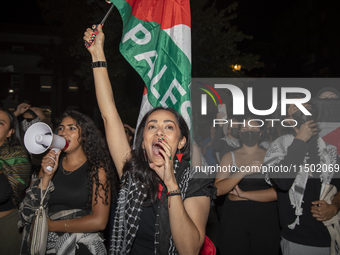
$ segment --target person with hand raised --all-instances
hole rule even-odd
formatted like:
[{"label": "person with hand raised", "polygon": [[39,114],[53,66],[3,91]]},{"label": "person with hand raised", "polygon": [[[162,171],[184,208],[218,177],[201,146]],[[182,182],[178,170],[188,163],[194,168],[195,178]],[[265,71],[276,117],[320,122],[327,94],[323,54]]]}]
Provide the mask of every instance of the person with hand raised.
[{"label": "person with hand raised", "polygon": [[171,108],[157,107],[145,114],[136,132],[135,147],[133,151],[126,138],[123,124],[117,110],[106,66],[106,59],[103,48],[104,44],[104,35],[101,25],[97,27],[99,33],[95,36],[92,29],[88,28],[85,33],[83,39],[88,42],[92,41],[92,46],[87,48],[91,55],[97,100],[104,123],[109,149],[121,180],[122,185],[118,198],[110,250],[111,254],[198,254],[205,240],[205,227],[209,213],[210,197],[215,190],[210,179],[193,179],[194,168],[190,168],[190,133],[185,121],[181,115]]}]

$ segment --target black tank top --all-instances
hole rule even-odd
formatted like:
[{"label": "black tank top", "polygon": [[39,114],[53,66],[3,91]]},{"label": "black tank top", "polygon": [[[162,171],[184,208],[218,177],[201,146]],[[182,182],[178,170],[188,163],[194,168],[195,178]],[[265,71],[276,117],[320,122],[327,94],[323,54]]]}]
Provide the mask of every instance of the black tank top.
[{"label": "black tank top", "polygon": [[[271,188],[265,181],[264,177],[265,176],[260,173],[256,173],[254,174],[248,175],[243,178],[238,184],[239,188],[244,191],[250,191],[267,189]],[[233,162],[233,166],[235,166],[238,170],[239,168],[235,163],[235,156],[233,152],[231,152]]]},{"label": "black tank top", "polygon": [[63,169],[62,164],[63,157],[60,157],[58,169],[52,179],[55,189],[51,192],[50,196],[49,205],[49,213],[55,213],[63,210],[76,209],[87,209],[88,201],[89,191],[87,187],[87,180],[88,180],[86,171],[88,167],[87,161],[80,167],[76,170],[72,172],[69,172]]}]

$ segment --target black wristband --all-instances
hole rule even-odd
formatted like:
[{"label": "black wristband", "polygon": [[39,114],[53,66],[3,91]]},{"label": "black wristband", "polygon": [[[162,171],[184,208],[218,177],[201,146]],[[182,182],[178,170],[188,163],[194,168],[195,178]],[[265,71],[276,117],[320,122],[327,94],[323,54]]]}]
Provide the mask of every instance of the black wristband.
[{"label": "black wristband", "polygon": [[107,62],[103,61],[99,61],[95,62],[92,62],[91,64],[91,68],[103,67],[107,68]]}]

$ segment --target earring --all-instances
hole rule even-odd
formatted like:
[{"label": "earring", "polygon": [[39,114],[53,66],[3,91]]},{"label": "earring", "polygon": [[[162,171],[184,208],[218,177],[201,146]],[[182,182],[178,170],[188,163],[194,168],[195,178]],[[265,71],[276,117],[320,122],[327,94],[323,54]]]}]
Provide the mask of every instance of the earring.
[{"label": "earring", "polygon": [[144,157],[145,162],[148,162],[147,157],[147,155],[145,149],[143,149]]},{"label": "earring", "polygon": [[179,162],[181,162],[181,160],[183,155],[184,154],[180,152],[180,149],[178,149],[178,153],[176,155]]}]

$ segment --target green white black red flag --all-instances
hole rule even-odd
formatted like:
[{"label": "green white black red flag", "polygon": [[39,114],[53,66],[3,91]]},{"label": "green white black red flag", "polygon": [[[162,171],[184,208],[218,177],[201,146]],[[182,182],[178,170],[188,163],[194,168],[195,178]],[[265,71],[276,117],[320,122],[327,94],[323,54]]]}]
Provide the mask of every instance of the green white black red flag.
[{"label": "green white black red flag", "polygon": [[144,93],[137,125],[138,125],[145,113],[154,107],[161,106],[173,108],[183,116],[191,131],[191,106],[190,95],[191,73],[191,29],[190,4],[188,0],[110,0],[120,12],[123,22],[123,33],[120,45],[120,51],[125,58],[140,75],[145,83]]}]

